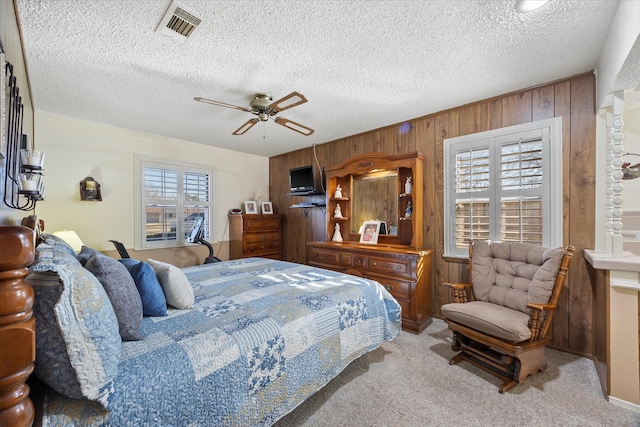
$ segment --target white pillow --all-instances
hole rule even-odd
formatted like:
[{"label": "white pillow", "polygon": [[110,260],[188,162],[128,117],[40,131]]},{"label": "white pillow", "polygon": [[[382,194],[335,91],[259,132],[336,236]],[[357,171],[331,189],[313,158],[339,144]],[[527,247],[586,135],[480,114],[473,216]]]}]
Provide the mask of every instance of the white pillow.
[{"label": "white pillow", "polygon": [[152,266],[163,289],[167,303],[176,308],[181,309],[192,308],[195,300],[194,292],[191,284],[181,269],[173,265],[152,259],[147,259],[148,263]]}]

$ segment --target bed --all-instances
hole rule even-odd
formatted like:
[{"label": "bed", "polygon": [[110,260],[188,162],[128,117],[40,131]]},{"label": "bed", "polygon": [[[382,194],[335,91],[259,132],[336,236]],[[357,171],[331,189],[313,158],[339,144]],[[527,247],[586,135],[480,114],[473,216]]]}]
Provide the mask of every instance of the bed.
[{"label": "bed", "polygon": [[122,340],[123,327],[109,298],[96,273],[63,242],[53,236],[45,235],[25,280],[35,291],[36,347],[35,373],[50,389],[43,395],[42,426],[89,426],[269,426],[288,413],[334,378],[352,361],[399,335],[401,328],[400,306],[380,284],[367,279],[299,264],[260,258],[248,258],[180,269],[169,269],[169,274],[187,279],[193,296],[192,305],[174,302],[180,309],[167,304],[166,315],[145,316],[140,319],[138,339]]}]

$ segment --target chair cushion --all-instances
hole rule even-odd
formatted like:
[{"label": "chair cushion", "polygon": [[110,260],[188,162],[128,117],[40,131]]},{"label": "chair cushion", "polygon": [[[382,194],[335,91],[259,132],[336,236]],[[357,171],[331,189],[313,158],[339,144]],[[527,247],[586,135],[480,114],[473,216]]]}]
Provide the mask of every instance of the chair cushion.
[{"label": "chair cushion", "polygon": [[549,249],[540,245],[516,242],[490,243],[483,241],[473,241],[472,276],[473,291],[476,300],[489,302],[525,313],[530,313],[527,304],[532,303],[544,304],[549,302],[552,292],[556,275],[564,253],[562,248]]},{"label": "chair cushion", "polygon": [[465,303],[453,303],[442,305],[441,310],[446,319],[450,320],[486,334],[512,342],[521,342],[527,340],[531,337],[531,332],[528,326],[529,315],[520,311],[511,309],[488,302],[480,301],[474,301]]}]

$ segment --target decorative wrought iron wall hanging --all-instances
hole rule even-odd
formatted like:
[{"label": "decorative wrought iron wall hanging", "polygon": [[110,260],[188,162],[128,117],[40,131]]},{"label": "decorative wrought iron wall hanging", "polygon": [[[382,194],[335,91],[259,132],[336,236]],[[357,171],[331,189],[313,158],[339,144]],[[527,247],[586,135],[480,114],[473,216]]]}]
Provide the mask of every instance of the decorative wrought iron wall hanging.
[{"label": "decorative wrought iron wall hanging", "polygon": [[4,68],[4,74],[8,86],[1,88],[7,91],[7,106],[5,127],[6,131],[6,155],[4,193],[4,202],[8,207],[27,211],[34,209],[37,201],[44,199],[43,165],[44,153],[32,149],[27,142],[27,136],[23,132],[23,120],[24,108],[13,65],[7,61]]}]

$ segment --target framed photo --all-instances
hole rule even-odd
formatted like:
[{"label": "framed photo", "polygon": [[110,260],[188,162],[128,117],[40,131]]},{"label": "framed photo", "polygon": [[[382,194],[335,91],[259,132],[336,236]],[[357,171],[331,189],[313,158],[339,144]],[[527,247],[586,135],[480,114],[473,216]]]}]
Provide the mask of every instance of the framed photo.
[{"label": "framed photo", "polygon": [[261,202],[261,210],[262,214],[273,214],[273,210],[272,203],[270,202]]},{"label": "framed photo", "polygon": [[256,214],[258,213],[257,208],[257,202],[255,201],[245,201],[245,214]]},{"label": "framed photo", "polygon": [[377,244],[381,225],[381,221],[365,221],[363,225],[362,232],[360,238],[360,243],[369,244]]}]

